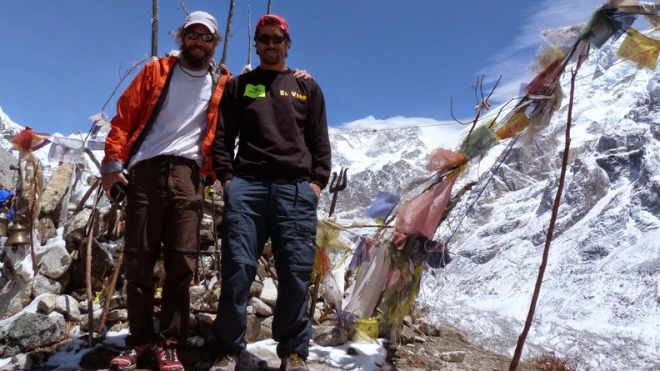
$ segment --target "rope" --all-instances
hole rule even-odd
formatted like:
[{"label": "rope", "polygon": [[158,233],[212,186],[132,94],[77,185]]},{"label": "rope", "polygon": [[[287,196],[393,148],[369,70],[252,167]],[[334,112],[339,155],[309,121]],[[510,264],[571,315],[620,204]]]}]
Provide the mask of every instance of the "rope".
[{"label": "rope", "polygon": [[460,227],[460,226],[467,215],[472,212],[476,203],[480,198],[488,185],[491,181],[510,152],[517,140],[519,136],[516,136],[508,145],[498,161],[491,167],[490,176],[486,181],[482,188],[476,194],[475,198],[464,213],[456,226],[453,230],[450,235],[445,242],[445,246],[448,246],[453,237]]}]

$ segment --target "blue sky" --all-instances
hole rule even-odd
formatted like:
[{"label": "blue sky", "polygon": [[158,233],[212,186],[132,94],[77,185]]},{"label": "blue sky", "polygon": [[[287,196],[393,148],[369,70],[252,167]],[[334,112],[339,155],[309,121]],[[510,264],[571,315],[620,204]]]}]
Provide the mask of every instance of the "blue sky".
[{"label": "blue sky", "polygon": [[[320,84],[325,94],[329,124],[334,127],[371,116],[381,120],[399,116],[451,120],[450,101],[453,97],[453,113],[460,119],[472,119],[476,102],[472,86],[478,77],[484,76],[487,90],[501,74],[503,79],[495,94],[494,104],[517,96],[520,84],[531,79],[528,67],[542,41],[539,32],[545,29],[587,22],[595,9],[604,3],[600,0],[509,0],[505,1],[373,0],[295,1],[273,0],[272,12],[284,16],[289,22],[293,41],[287,62],[290,67],[307,69]],[[151,51],[151,1],[147,0],[23,0],[1,2],[0,21],[6,33],[0,42],[0,107],[15,122],[42,132],[68,134],[88,131],[91,124],[89,116],[99,112],[120,81],[120,77],[137,61],[142,61]],[[237,0],[227,64],[233,74],[238,74],[248,59],[247,35],[267,8],[267,0],[251,1]],[[159,0],[159,55],[177,47],[171,32],[179,27],[186,15],[178,0]],[[217,17],[223,37],[230,1],[206,0],[182,0],[189,11],[205,10]],[[115,114],[115,102],[135,73],[122,82],[103,112],[111,117]],[[258,58],[250,46],[253,67],[258,64]],[[215,54],[218,62],[222,54],[222,43]],[[248,25],[248,5],[251,9],[251,21]]]}]

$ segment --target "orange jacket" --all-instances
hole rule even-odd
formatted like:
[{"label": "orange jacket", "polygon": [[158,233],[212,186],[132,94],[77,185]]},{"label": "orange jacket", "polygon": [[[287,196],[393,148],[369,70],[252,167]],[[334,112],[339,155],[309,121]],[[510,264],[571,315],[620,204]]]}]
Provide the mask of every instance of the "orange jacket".
[{"label": "orange jacket", "polygon": [[[147,64],[139,73],[117,101],[117,114],[111,121],[111,127],[105,142],[105,153],[101,169],[102,174],[122,170],[128,163],[132,149],[143,132],[148,123],[153,122],[159,112],[155,108],[165,85],[171,74],[172,68],[179,62],[176,56],[162,57]],[[219,110],[219,102],[226,83],[231,76],[230,71],[222,64],[209,106],[206,129],[201,148],[204,158],[204,163],[200,171],[201,175],[207,175],[215,179],[212,163],[212,146],[215,134]]]}]

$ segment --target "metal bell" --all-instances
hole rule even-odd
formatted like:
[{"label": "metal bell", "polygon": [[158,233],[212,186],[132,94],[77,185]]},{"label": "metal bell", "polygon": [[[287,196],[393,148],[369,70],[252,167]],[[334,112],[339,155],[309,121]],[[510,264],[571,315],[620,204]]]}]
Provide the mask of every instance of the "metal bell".
[{"label": "metal bell", "polygon": [[6,212],[0,212],[0,237],[5,237],[9,234],[8,233],[9,218]]},{"label": "metal bell", "polygon": [[5,243],[5,245],[14,245],[29,244],[30,242],[29,236],[27,234],[27,228],[19,223],[15,223],[8,229],[9,235],[8,239]]}]

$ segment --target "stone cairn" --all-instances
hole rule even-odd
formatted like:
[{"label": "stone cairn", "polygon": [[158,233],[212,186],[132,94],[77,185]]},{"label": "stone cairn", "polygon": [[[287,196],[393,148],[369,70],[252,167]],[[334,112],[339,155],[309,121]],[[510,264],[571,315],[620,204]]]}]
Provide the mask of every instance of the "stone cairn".
[{"label": "stone cairn", "polygon": [[[87,347],[102,340],[107,332],[120,330],[128,327],[124,285],[120,268],[123,231],[122,209],[102,199],[90,207],[98,188],[99,180],[86,174],[79,166],[64,163],[55,168],[40,197],[40,210],[33,229],[31,244],[13,245],[6,244],[8,237],[0,238],[0,258],[3,264],[0,279],[0,358],[12,357],[12,366],[16,369],[29,369],[31,364],[30,354],[47,349],[55,349],[73,337],[87,340]],[[216,341],[211,333],[211,324],[215,317],[220,290],[218,231],[221,226],[223,204],[221,190],[211,192],[205,200],[201,239],[201,251],[197,273],[190,288],[191,308],[190,337],[198,337],[209,343]],[[273,310],[277,297],[277,276],[267,244],[258,267],[258,272],[249,292],[247,331],[245,338],[248,343],[270,338]],[[323,286],[318,290],[309,289],[318,295],[313,313],[314,343],[326,346],[340,345],[353,338],[353,329],[337,326],[335,307],[323,301]],[[406,318],[400,342],[424,341],[427,336],[437,336],[439,330],[422,315]],[[165,276],[161,261],[155,268],[156,305],[155,312],[159,310],[159,288]],[[75,188],[84,182],[86,186],[83,197],[75,197]],[[87,251],[91,251],[91,263],[87,258]],[[90,287],[94,298],[89,300]]]}]

